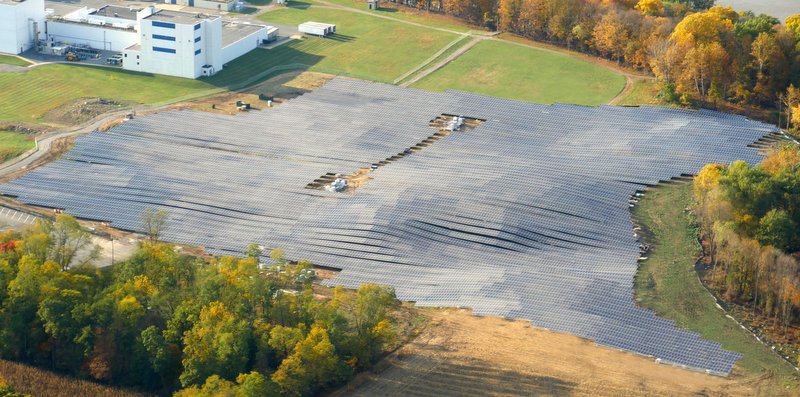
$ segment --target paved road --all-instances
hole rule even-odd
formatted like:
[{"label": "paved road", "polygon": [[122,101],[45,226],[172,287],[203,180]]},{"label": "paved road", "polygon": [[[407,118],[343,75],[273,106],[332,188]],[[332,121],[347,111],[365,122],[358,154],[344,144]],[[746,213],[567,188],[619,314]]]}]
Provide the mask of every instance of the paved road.
[{"label": "paved road", "polygon": [[67,130],[61,130],[44,134],[37,138],[37,147],[27,153],[15,158],[4,163],[0,164],[0,178],[7,176],[12,173],[25,169],[45,155],[50,152],[53,144],[56,140],[67,137],[88,133],[96,130],[101,126],[109,122],[123,118],[131,110],[126,110],[108,114],[101,116],[86,124]]}]

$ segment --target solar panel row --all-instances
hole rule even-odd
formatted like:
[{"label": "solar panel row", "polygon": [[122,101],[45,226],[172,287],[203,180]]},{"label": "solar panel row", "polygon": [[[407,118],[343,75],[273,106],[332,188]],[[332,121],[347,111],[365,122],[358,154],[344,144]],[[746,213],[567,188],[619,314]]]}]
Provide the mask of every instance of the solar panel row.
[{"label": "solar panel row", "polygon": [[[321,89],[272,109],[232,117],[191,111],[168,112],[135,119],[104,133],[95,133],[77,140],[75,148],[59,160],[0,187],[0,193],[17,196],[25,203],[61,208],[78,217],[110,221],[120,229],[141,230],[140,215],[146,207],[163,208],[171,215],[165,238],[179,243],[202,245],[215,254],[239,254],[252,242],[284,249],[289,256],[343,269],[339,276],[325,283],[354,287],[370,281],[395,286],[401,299],[416,301],[418,305],[473,307],[475,313],[529,319],[537,326],[582,336],[608,345],[719,374],[728,374],[739,356],[635,305],[632,285],[641,249],[632,229],[628,200],[634,191],[684,173],[693,173],[708,162],[759,161],[761,156],[747,145],[772,132],[773,127],[717,112],[645,107],[638,108],[541,105],[456,92],[435,93],[337,78]],[[324,173],[349,173],[388,157],[432,135],[427,121],[443,113],[486,119],[477,129],[455,132],[432,145],[371,172],[373,180],[353,192],[335,193],[303,188]]]}]

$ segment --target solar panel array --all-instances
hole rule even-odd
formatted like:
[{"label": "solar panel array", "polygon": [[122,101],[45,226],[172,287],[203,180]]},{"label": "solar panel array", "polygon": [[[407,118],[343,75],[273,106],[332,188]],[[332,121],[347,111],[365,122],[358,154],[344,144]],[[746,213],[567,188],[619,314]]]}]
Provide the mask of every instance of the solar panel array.
[{"label": "solar panel array", "polygon": [[[0,193],[16,196],[24,203],[61,208],[78,217],[109,221],[118,228],[141,231],[140,215],[146,207],[166,209],[171,217],[164,238],[180,243],[200,245],[215,254],[239,254],[251,243],[284,249],[289,257],[343,269],[338,277],[325,283],[356,287],[365,282],[393,285],[400,298],[425,306],[472,307],[476,314],[528,319],[536,326],[571,333],[597,342],[718,374],[728,374],[738,357],[633,303],[633,285],[640,245],[633,233],[628,200],[634,191],[684,173],[694,173],[707,162],[760,161],[760,155],[747,145],[776,130],[772,127],[723,113],[650,107],[632,108],[534,104],[452,91],[436,93],[339,78],[320,89],[275,108],[229,116],[191,111],[166,112],[133,119],[110,131],[83,136],[63,158],[0,187]],[[486,119],[478,128],[453,133],[432,145],[371,172],[373,180],[354,191],[340,193],[303,189],[306,184],[328,172],[347,174],[404,150],[434,133],[427,122],[443,113]]]}]

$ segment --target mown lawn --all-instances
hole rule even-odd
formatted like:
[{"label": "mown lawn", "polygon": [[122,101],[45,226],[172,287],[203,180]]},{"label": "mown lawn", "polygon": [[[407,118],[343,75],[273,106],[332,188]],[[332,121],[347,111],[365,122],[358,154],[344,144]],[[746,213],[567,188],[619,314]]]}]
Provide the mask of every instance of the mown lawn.
[{"label": "mown lawn", "polygon": [[[639,305],[652,309],[660,316],[674,320],[679,326],[700,333],[704,339],[719,342],[724,349],[741,353],[743,357],[737,364],[747,375],[756,376],[771,374],[775,376],[775,381],[782,386],[798,387],[798,377],[792,367],[731,320],[715,304],[711,295],[701,284],[694,269],[694,264],[699,252],[690,216],[685,210],[691,205],[691,183],[684,183],[664,185],[649,190],[634,211],[634,216],[644,224],[652,234],[651,249],[648,260],[644,261],[635,281],[636,298]],[[764,395],[773,395],[769,391]]]},{"label": "mown lawn", "polygon": [[[351,11],[312,7],[306,8],[288,8],[263,14],[258,17],[266,22],[294,25],[307,21],[313,21],[333,23],[337,25],[337,34],[326,39],[310,37],[267,51],[271,55],[263,55],[267,64],[277,64],[294,61],[299,59],[312,65],[309,70],[384,82],[390,82],[423,62],[449,43],[456,39],[457,35],[361,14]],[[290,2],[291,7],[297,7],[298,2]]]},{"label": "mown lawn", "polygon": [[431,67],[444,60],[463,47],[471,41],[472,41],[472,36],[462,36],[462,38],[450,47],[437,56],[432,60],[415,72],[399,81],[396,82],[400,84],[413,78],[420,73]]},{"label": "mown lawn", "polygon": [[553,102],[587,105],[598,105],[606,103],[621,91],[625,83],[623,76],[606,68],[567,55],[494,40],[484,40],[443,68],[415,83],[413,87],[438,91],[453,89],[508,98],[548,104]]},{"label": "mown lawn", "polygon": [[215,88],[203,81],[156,75],[129,72],[95,67],[59,64],[41,66],[22,73],[0,73],[0,121],[33,122],[42,122],[41,117],[47,112],[73,100],[84,97],[100,97],[139,103],[156,103]]},{"label": "mown lawn", "polygon": [[0,130],[0,163],[4,162],[25,152],[33,148],[35,144],[33,137],[10,131]]},{"label": "mown lawn", "polygon": [[[481,31],[482,29],[471,26],[454,18],[439,14],[420,11],[387,1],[381,2],[381,7],[377,10],[368,11],[366,1],[362,0],[325,0],[326,2],[366,11],[379,16],[385,16],[397,19],[420,24],[436,28],[445,29],[458,32]],[[311,3],[321,4],[320,2],[311,0]]]},{"label": "mown lawn", "polygon": [[633,106],[642,105],[647,105],[670,106],[658,97],[660,89],[655,81],[650,79],[639,79],[634,82],[632,90],[616,104],[621,105]]},{"label": "mown lawn", "polygon": [[30,63],[14,56],[0,54],[0,64],[6,64],[20,66],[28,66],[31,64]]}]

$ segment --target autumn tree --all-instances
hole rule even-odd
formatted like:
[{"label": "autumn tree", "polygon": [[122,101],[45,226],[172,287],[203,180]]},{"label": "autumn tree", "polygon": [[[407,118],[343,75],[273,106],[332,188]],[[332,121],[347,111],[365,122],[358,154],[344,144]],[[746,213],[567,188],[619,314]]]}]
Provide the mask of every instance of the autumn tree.
[{"label": "autumn tree", "polygon": [[663,2],[660,0],[639,0],[635,7],[638,10],[644,15],[657,16],[663,15],[665,10]]},{"label": "autumn tree", "polygon": [[166,211],[162,209],[155,210],[151,208],[145,208],[142,214],[142,228],[148,237],[151,244],[158,242],[167,225],[168,215]]},{"label": "autumn tree", "polygon": [[238,319],[220,302],[212,302],[201,310],[197,323],[184,335],[184,357],[182,361],[184,370],[180,377],[181,384],[185,386],[197,384],[213,374],[217,374],[226,379],[234,379],[240,373],[245,371],[249,355],[250,329],[246,321]]},{"label": "autumn tree", "polygon": [[336,354],[335,349],[328,337],[326,330],[319,326],[315,325],[311,329],[305,339],[298,343],[295,347],[292,354],[284,360],[272,376],[272,380],[288,395],[304,396],[309,395],[320,388],[324,388],[339,381],[347,376],[349,371],[347,367]]},{"label": "autumn tree", "polygon": [[800,14],[795,14],[786,18],[785,24],[786,28],[790,31],[794,33],[800,39]]}]

